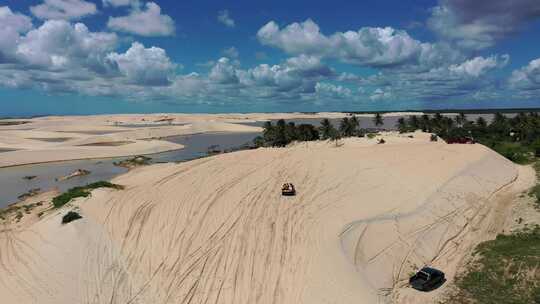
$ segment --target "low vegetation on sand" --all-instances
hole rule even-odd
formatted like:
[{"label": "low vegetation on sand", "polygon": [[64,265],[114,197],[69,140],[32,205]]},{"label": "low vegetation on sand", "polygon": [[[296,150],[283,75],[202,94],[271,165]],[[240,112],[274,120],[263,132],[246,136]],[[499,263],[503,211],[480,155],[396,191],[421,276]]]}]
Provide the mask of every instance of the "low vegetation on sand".
[{"label": "low vegetation on sand", "polygon": [[142,156],[135,156],[135,157],[123,160],[118,162],[114,162],[114,165],[117,166],[128,168],[135,168],[133,167],[148,165],[151,159],[150,157]]},{"label": "low vegetation on sand", "polygon": [[[540,183],[536,183],[538,184],[532,188],[529,193],[530,196],[534,197],[537,209],[540,209]],[[534,166],[537,176],[540,182],[540,161],[537,161]]]},{"label": "low vegetation on sand", "polygon": [[105,181],[99,181],[85,186],[72,188],[58,196],[54,197],[52,201],[54,208],[59,208],[71,201],[72,199],[80,197],[86,197],[91,194],[91,190],[99,188],[111,188],[120,190],[124,188],[123,186],[115,184]]},{"label": "low vegetation on sand", "polygon": [[7,126],[20,125],[30,123],[30,121],[2,121],[0,118],[0,126]]},{"label": "low vegetation on sand", "polygon": [[30,189],[29,191],[18,196],[19,201],[20,200],[24,200],[30,197],[31,197],[35,196],[39,194],[41,190],[40,188],[33,188],[35,189]]},{"label": "low vegetation on sand", "polygon": [[32,210],[33,209],[39,206],[43,206],[43,202],[35,202],[37,203],[33,203],[24,205],[17,204],[11,205],[6,208],[0,210],[0,220],[6,220],[15,213],[15,217],[16,221],[20,221],[24,215],[25,214],[30,214]]},{"label": "low vegetation on sand", "polygon": [[456,281],[457,291],[446,303],[486,303],[509,304],[525,304],[540,303],[540,225],[533,229],[528,229],[508,235],[498,235],[496,239],[482,243],[476,248],[474,261],[469,267],[468,271]]}]

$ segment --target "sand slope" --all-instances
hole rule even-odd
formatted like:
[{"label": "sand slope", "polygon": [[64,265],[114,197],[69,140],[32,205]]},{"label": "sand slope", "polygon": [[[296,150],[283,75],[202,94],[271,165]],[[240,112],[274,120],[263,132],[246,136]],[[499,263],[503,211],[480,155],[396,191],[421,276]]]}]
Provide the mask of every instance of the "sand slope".
[{"label": "sand slope", "polygon": [[[450,145],[429,142],[427,134],[416,134],[415,139],[388,136],[386,145],[375,145],[375,140],[347,139],[338,148],[332,143],[302,143],[289,148],[262,149],[225,154],[180,164],[161,164],[137,169],[113,181],[128,187],[123,191],[95,190],[92,197],[75,202],[85,219],[61,226],[60,219],[71,207],[57,211],[25,229],[5,230],[0,233],[0,297],[7,303],[330,303],[385,303],[394,299],[402,303],[418,303],[417,293],[401,286],[411,270],[428,263],[451,273],[449,263],[462,257],[455,240],[474,235],[470,228],[483,222],[495,204],[494,195],[512,185],[520,174],[513,164],[481,145]],[[294,182],[299,194],[295,197],[281,197],[279,189],[283,182]]]}]

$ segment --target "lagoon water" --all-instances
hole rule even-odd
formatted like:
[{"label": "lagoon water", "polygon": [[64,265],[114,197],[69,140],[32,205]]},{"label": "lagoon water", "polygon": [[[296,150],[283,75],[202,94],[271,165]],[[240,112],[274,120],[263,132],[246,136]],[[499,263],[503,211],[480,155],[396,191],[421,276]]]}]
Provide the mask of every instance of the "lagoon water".
[{"label": "lagoon water", "polygon": [[[130,157],[123,157],[119,158],[68,161],[28,165],[5,168],[0,168],[0,209],[18,200],[18,196],[32,189],[40,188],[42,192],[56,188],[60,191],[64,191],[70,188],[102,180],[109,180],[118,175],[127,172],[126,168],[114,166],[114,162],[123,160]],[[201,157],[206,155],[210,146],[216,146],[215,149],[224,150],[236,148],[251,142],[259,133],[210,133],[181,136],[165,138],[167,140],[184,145],[184,149],[161,153],[148,155],[153,163],[162,162],[173,162],[184,161]],[[78,169],[83,169],[91,171],[90,175],[76,177],[63,181],[56,181],[56,178],[65,176]],[[24,179],[25,176],[37,176],[30,180]]]}]

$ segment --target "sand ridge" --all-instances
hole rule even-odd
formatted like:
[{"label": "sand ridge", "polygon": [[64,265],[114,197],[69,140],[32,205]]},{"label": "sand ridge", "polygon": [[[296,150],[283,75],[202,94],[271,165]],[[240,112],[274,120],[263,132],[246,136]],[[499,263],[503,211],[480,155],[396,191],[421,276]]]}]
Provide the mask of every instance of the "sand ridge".
[{"label": "sand ridge", "polygon": [[[413,138],[391,134],[386,135],[387,145],[377,145],[375,139],[345,139],[337,146],[332,142],[301,143],[288,148],[268,148],[224,154],[179,164],[160,164],[136,169],[113,180],[127,187],[123,191],[95,190],[92,196],[75,202],[84,218],[64,226],[60,225],[60,219],[72,206],[54,212],[27,228],[0,233],[0,295],[10,303],[209,303],[387,303],[395,298],[401,303],[417,303],[418,296],[402,284],[410,271],[423,264],[432,264],[452,274],[446,263],[461,258],[453,240],[470,238],[474,226],[491,213],[496,193],[506,190],[521,175],[513,164],[481,145],[449,145],[439,142],[429,142],[429,134],[416,133]],[[294,182],[299,194],[295,197],[282,197],[279,190],[283,182]]]}]

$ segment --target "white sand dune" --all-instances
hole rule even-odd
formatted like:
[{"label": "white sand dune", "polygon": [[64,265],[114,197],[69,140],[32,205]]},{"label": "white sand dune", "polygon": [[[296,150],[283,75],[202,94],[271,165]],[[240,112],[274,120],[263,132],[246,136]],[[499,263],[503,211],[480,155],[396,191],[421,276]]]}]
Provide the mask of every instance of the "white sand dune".
[{"label": "white sand dune", "polygon": [[[25,129],[14,129],[21,126],[10,126],[0,127],[0,149],[6,149],[14,151],[0,153],[0,167],[68,160],[127,156],[156,153],[182,149],[182,145],[170,142],[162,139],[171,136],[216,132],[259,132],[261,128],[211,119],[207,117],[200,119],[191,119],[187,116],[174,116],[172,124],[156,123],[168,115],[134,115],[102,116],[98,115],[81,117],[74,116],[58,117],[47,117],[32,119],[30,123],[23,125]],[[66,139],[58,142],[54,139]],[[113,143],[122,143],[121,147]],[[126,125],[136,125],[130,128]]]},{"label": "white sand dune", "polygon": [[[220,132],[260,132],[262,128],[240,124],[245,123],[275,119],[307,119],[342,118],[348,114],[342,113],[325,112],[323,113],[257,113],[235,114],[129,114],[78,116],[51,116],[28,119],[24,119],[29,123],[17,125],[0,126],[0,149],[13,151],[0,153],[0,168],[20,165],[67,160],[129,156],[162,152],[181,149],[182,145],[176,144],[161,140],[166,137],[199,133]],[[113,145],[96,147],[91,145],[101,143],[130,142],[134,142],[121,148]],[[385,113],[386,117],[414,114],[419,115],[423,113]],[[359,117],[372,117],[374,114],[358,114]],[[3,121],[22,121],[13,119]],[[155,139],[150,142],[146,139]]]},{"label": "white sand dune", "polygon": [[[386,135],[387,145],[376,145],[374,139],[347,139],[337,148],[334,143],[317,142],[297,144],[289,148],[268,148],[224,154],[179,164],[162,164],[139,168],[117,178],[113,181],[126,186],[125,190],[95,190],[91,197],[75,201],[84,218],[64,226],[60,225],[61,216],[74,207],[66,207],[23,229],[7,229],[0,232],[0,297],[4,303],[102,303],[375,303],[432,303],[445,287],[433,293],[421,294],[403,286],[410,272],[423,265],[431,265],[446,271],[451,281],[457,264],[474,241],[487,235],[499,194],[515,191],[515,181],[524,178],[513,164],[481,145],[449,145],[429,142],[429,134],[416,133],[414,139],[392,135]],[[281,197],[280,187],[283,182],[294,182],[298,192],[296,197]]]}]

